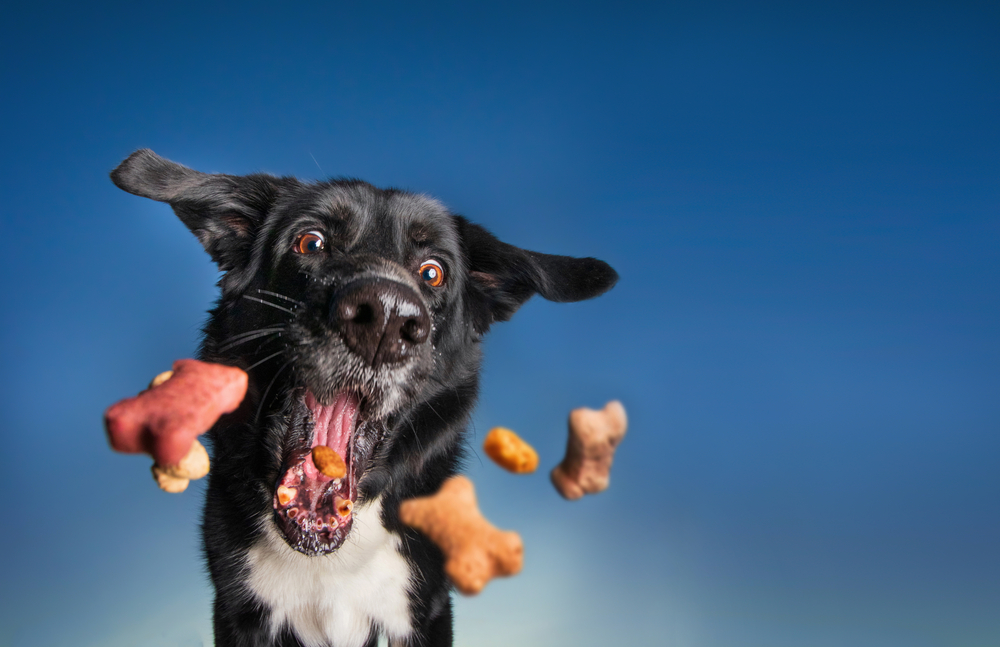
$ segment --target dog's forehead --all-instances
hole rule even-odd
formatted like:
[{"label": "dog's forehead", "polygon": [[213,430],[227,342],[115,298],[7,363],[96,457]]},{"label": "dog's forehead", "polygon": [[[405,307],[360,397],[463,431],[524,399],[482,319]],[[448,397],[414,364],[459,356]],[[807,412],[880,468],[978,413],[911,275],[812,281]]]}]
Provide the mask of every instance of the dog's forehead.
[{"label": "dog's forehead", "polygon": [[350,246],[365,245],[400,251],[410,243],[457,252],[458,246],[456,227],[450,213],[440,202],[428,196],[391,189],[380,189],[364,183],[337,184],[325,185],[316,197],[314,210],[324,218],[337,223]]}]

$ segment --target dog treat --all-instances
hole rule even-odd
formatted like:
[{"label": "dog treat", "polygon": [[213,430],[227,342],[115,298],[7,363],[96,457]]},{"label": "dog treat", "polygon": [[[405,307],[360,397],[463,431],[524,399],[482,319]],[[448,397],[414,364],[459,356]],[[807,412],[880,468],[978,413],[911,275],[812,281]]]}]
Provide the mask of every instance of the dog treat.
[{"label": "dog treat", "polygon": [[347,467],[342,457],[333,449],[325,445],[318,445],[312,449],[312,459],[318,471],[331,478],[336,479],[343,478],[347,473]]},{"label": "dog treat", "polygon": [[170,476],[162,471],[158,466],[154,464],[151,469],[154,479],[161,490],[170,493],[180,493],[185,491],[190,483],[189,479],[178,478]]},{"label": "dog treat", "polygon": [[534,472],[537,468],[539,461],[537,451],[510,429],[497,427],[490,430],[484,440],[483,448],[487,455],[501,467],[513,473],[521,474]]},{"label": "dog treat", "polygon": [[519,535],[511,531],[500,531],[489,523],[478,510],[472,481],[463,476],[455,476],[445,481],[436,495],[404,501],[400,506],[400,518],[403,523],[420,531],[436,543],[445,555],[445,571],[458,590],[465,595],[474,595],[480,591],[492,577],[514,575],[521,570],[523,558],[523,545]]},{"label": "dog treat", "polygon": [[185,359],[174,362],[173,370],[158,375],[147,390],[134,397],[123,400],[109,407],[105,413],[105,426],[112,449],[126,453],[148,453],[155,459],[153,474],[161,488],[171,492],[183,491],[189,479],[203,477],[208,471],[208,454],[195,438],[209,429],[222,414],[234,411],[243,399],[247,388],[247,374],[238,368]]},{"label": "dog treat", "polygon": [[159,386],[164,383],[168,380],[173,376],[173,370],[162,372],[154,377],[150,383],[148,388],[151,389]]},{"label": "dog treat", "polygon": [[605,490],[609,484],[609,475],[615,450],[625,434],[627,426],[626,412],[619,401],[611,401],[601,410],[582,408],[573,410],[569,417],[569,434],[566,455],[562,463],[551,471],[551,481],[564,498],[572,500],[579,499],[585,494],[594,494]]},{"label": "dog treat", "polygon": [[190,450],[177,465],[165,466],[154,464],[151,469],[152,473],[160,488],[171,493],[177,493],[182,492],[188,487],[189,481],[199,479],[208,474],[210,466],[209,457],[205,448],[198,440],[194,440]]}]

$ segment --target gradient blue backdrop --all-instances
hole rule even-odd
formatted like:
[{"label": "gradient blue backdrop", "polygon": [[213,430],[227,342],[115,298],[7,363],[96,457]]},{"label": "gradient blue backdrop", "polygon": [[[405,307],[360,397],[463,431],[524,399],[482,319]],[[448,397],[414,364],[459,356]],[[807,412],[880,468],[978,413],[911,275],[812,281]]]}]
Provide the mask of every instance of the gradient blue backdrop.
[{"label": "gradient blue backdrop", "polygon": [[[4,492],[0,645],[208,645],[210,593],[197,550],[201,484],[177,497],[156,490],[143,457],[114,455],[106,448],[101,411],[194,349],[218,273],[168,207],[119,192],[106,173],[140,146],[203,171],[357,177],[432,194],[514,244],[546,252],[603,257],[622,274],[618,287],[597,301],[565,305],[534,300],[491,334],[471,448],[496,424],[514,427],[540,450],[544,468],[530,477],[507,476],[476,452],[469,463],[485,512],[497,525],[521,531],[527,548],[524,572],[456,605],[459,645],[894,646],[1000,645],[1000,11],[996,3],[918,2],[902,3],[576,3],[189,3],[21,3],[4,11],[0,34],[3,59],[0,356],[0,491]],[[580,502],[563,502],[548,485],[547,470],[561,458],[567,411],[621,398],[632,416],[609,492]]]}]

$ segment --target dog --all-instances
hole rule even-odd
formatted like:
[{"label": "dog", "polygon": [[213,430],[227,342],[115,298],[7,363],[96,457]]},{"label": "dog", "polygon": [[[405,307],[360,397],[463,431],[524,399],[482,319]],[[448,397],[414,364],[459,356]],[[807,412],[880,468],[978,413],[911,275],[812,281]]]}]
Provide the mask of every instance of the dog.
[{"label": "dog", "polygon": [[[402,500],[432,494],[462,467],[464,434],[477,397],[482,339],[493,323],[507,320],[534,294],[559,303],[595,298],[615,285],[618,274],[602,260],[542,254],[512,246],[427,196],[347,179],[313,182],[261,174],[240,176],[201,173],[142,149],[133,153],[110,174],[114,184],[127,192],[169,204],[221,269],[220,298],[209,315],[199,353],[202,360],[241,367],[249,374],[248,394],[238,410],[223,417],[207,434],[214,455],[202,520],[203,549],[215,591],[213,618],[216,647],[299,646],[369,647],[384,636],[392,647],[439,647],[453,644],[451,587],[444,573],[442,552],[423,535],[401,524],[397,511]],[[316,470],[309,453],[320,444],[333,448],[345,460],[347,475],[335,480]]]}]

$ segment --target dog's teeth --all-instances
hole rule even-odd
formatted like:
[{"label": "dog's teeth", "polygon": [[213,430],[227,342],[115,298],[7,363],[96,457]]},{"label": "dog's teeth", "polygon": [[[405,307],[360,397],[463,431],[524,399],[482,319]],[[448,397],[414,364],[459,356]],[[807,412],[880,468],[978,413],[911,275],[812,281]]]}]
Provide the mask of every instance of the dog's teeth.
[{"label": "dog's teeth", "polygon": [[297,490],[286,486],[278,486],[277,493],[278,501],[281,506],[285,506],[297,496]]},{"label": "dog's teeth", "polygon": [[339,497],[336,497],[335,502],[335,508],[338,514],[342,517],[347,517],[351,513],[353,506],[353,501]]}]

